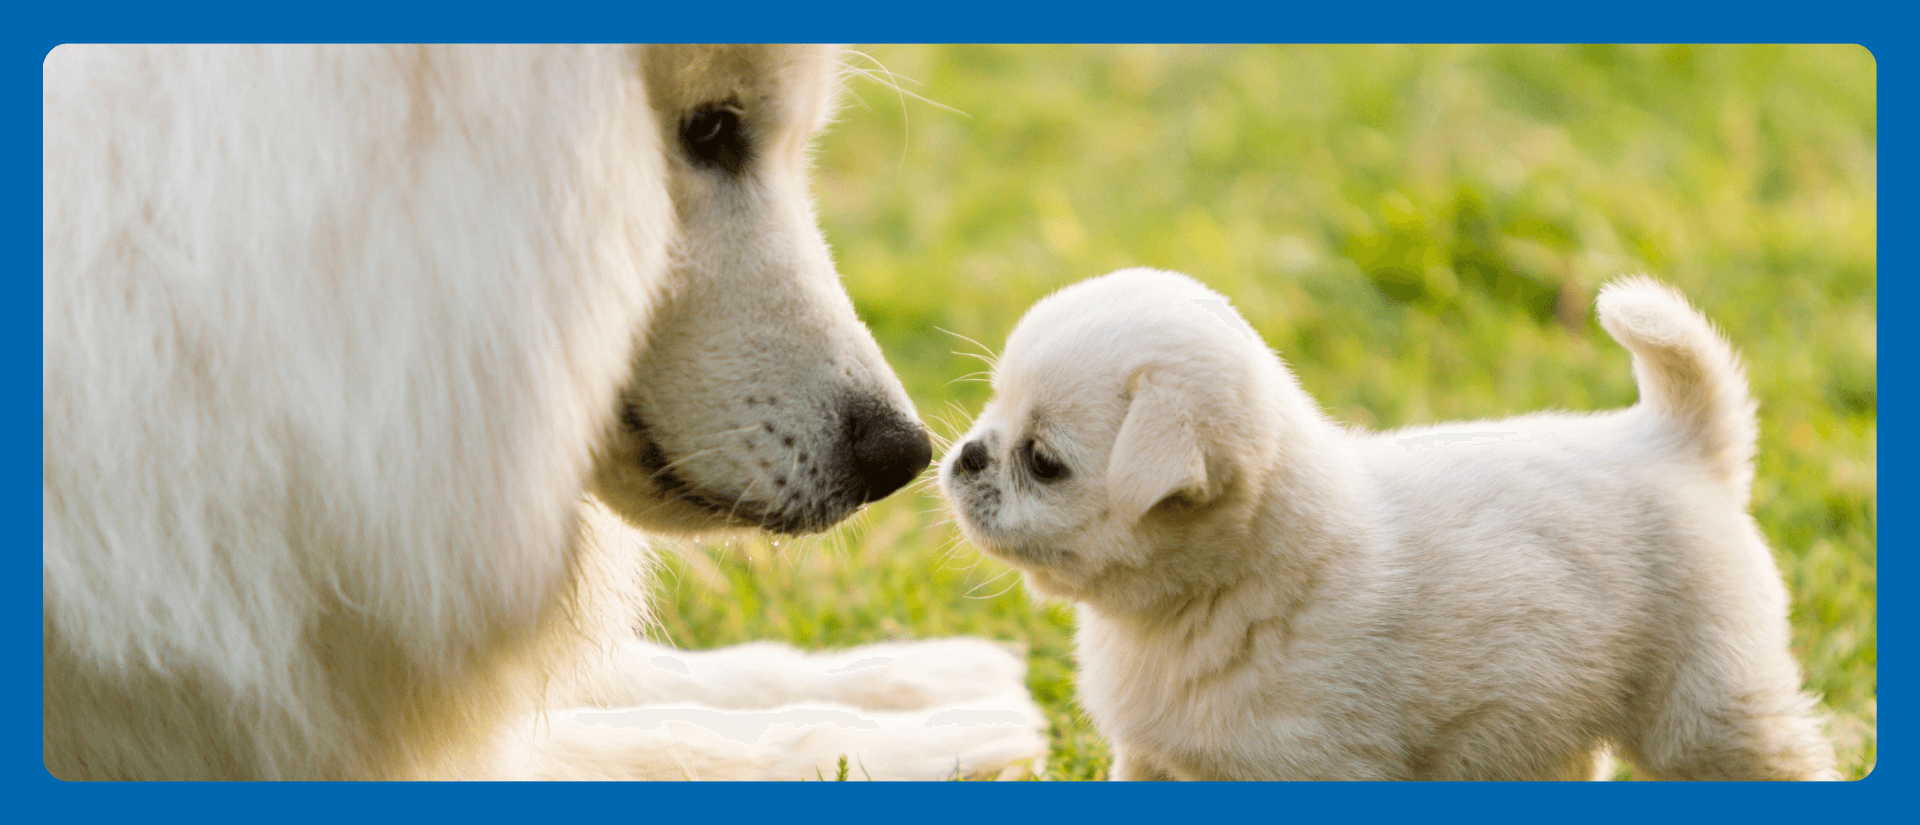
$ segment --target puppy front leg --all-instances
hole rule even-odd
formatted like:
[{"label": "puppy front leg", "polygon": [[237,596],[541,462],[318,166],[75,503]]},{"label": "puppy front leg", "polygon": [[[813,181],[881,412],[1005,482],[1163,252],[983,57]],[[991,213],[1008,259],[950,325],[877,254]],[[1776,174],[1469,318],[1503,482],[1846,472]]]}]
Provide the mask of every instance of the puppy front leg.
[{"label": "puppy front leg", "polygon": [[1113,760],[1110,772],[1110,781],[1173,781],[1176,777],[1138,751],[1125,748],[1118,743],[1112,743]]}]

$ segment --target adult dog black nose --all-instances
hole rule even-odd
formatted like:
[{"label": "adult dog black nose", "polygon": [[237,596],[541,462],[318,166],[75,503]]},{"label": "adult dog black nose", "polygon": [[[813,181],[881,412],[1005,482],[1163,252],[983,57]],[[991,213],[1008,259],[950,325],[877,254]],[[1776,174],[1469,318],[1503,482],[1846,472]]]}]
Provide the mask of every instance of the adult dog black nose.
[{"label": "adult dog black nose", "polygon": [[894,492],[917,476],[931,462],[932,446],[928,434],[919,423],[903,416],[886,406],[862,403],[852,406],[846,414],[853,471],[863,485],[863,502],[877,501]]},{"label": "adult dog black nose", "polygon": [[980,440],[976,439],[965,444],[955,465],[957,471],[962,475],[971,476],[985,469],[988,463],[988,455],[987,450]]}]

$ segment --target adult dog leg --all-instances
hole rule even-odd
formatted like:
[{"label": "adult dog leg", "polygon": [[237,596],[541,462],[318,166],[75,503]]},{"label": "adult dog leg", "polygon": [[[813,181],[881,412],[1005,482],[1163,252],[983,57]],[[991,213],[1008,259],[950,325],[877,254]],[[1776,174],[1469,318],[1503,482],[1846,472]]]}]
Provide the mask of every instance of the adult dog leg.
[{"label": "adult dog leg", "polygon": [[759,642],[706,651],[680,650],[636,639],[622,643],[617,652],[617,678],[595,699],[609,705],[690,701],[717,708],[758,709],[807,702],[822,702],[873,710],[899,711],[943,707],[1024,688],[1026,669],[1025,654],[1014,645],[973,638],[952,638],[939,640],[888,642],[832,651],[806,653],[781,643]]},{"label": "adult dog leg", "polygon": [[954,778],[1011,778],[1042,771],[1046,745],[1043,716],[1022,690],[941,708],[909,712],[874,712],[824,704],[749,711],[718,709],[689,703],[551,712],[529,721],[514,752],[502,764],[502,774],[513,778],[585,780],[798,780],[834,777],[844,756],[852,779],[933,781]]}]

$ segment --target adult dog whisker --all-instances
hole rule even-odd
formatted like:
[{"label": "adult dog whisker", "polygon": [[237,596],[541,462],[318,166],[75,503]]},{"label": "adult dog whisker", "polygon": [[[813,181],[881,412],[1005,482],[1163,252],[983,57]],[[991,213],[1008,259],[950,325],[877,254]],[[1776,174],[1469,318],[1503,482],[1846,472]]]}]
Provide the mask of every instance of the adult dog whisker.
[{"label": "adult dog whisker", "polygon": [[925,85],[920,81],[894,73],[869,54],[849,48],[848,52],[871,61],[887,79],[883,80],[879,75],[870,70],[840,61],[840,65],[855,73],[859,74],[880,85],[887,86],[901,95],[914,98],[928,104],[971,119],[970,113],[926,97],[912,91],[901,88],[897,81],[902,80],[921,85]]},{"label": "adult dog whisker", "polygon": [[1017,572],[1014,568],[1008,568],[999,574],[971,588],[963,594],[963,598],[982,600],[988,600],[999,597],[1010,591],[1020,583],[1018,577],[1005,588],[998,592],[988,596],[977,596],[971,595],[976,591],[1001,579]]},{"label": "adult dog whisker", "polygon": [[669,473],[681,465],[693,459],[721,451],[724,447],[714,447],[694,452],[664,464],[647,478],[650,483],[659,481],[661,475]]}]

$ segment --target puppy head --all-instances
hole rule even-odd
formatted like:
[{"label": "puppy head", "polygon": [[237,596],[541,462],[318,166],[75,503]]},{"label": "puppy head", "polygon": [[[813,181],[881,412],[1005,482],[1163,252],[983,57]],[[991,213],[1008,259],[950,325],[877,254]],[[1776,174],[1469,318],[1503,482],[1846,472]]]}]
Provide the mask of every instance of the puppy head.
[{"label": "puppy head", "polygon": [[668,180],[677,226],[666,293],[647,331],[593,480],[592,491],[630,521],[650,529],[684,533],[739,526],[798,534],[827,529],[864,504],[892,493],[916,476],[931,459],[931,445],[904,390],[847,297],[817,223],[808,187],[808,147],[832,113],[843,65],[831,48],[811,46],[676,46],[645,46],[641,68],[667,151]]},{"label": "puppy head", "polygon": [[1037,303],[1016,326],[994,373],[995,398],[942,462],[939,483],[969,541],[1016,566],[1047,596],[1084,600],[1104,577],[1143,567],[1197,523],[1221,517],[1274,452],[1275,382],[1285,378],[1278,361],[1223,297],[1184,275],[1133,268],[1070,286]]}]

